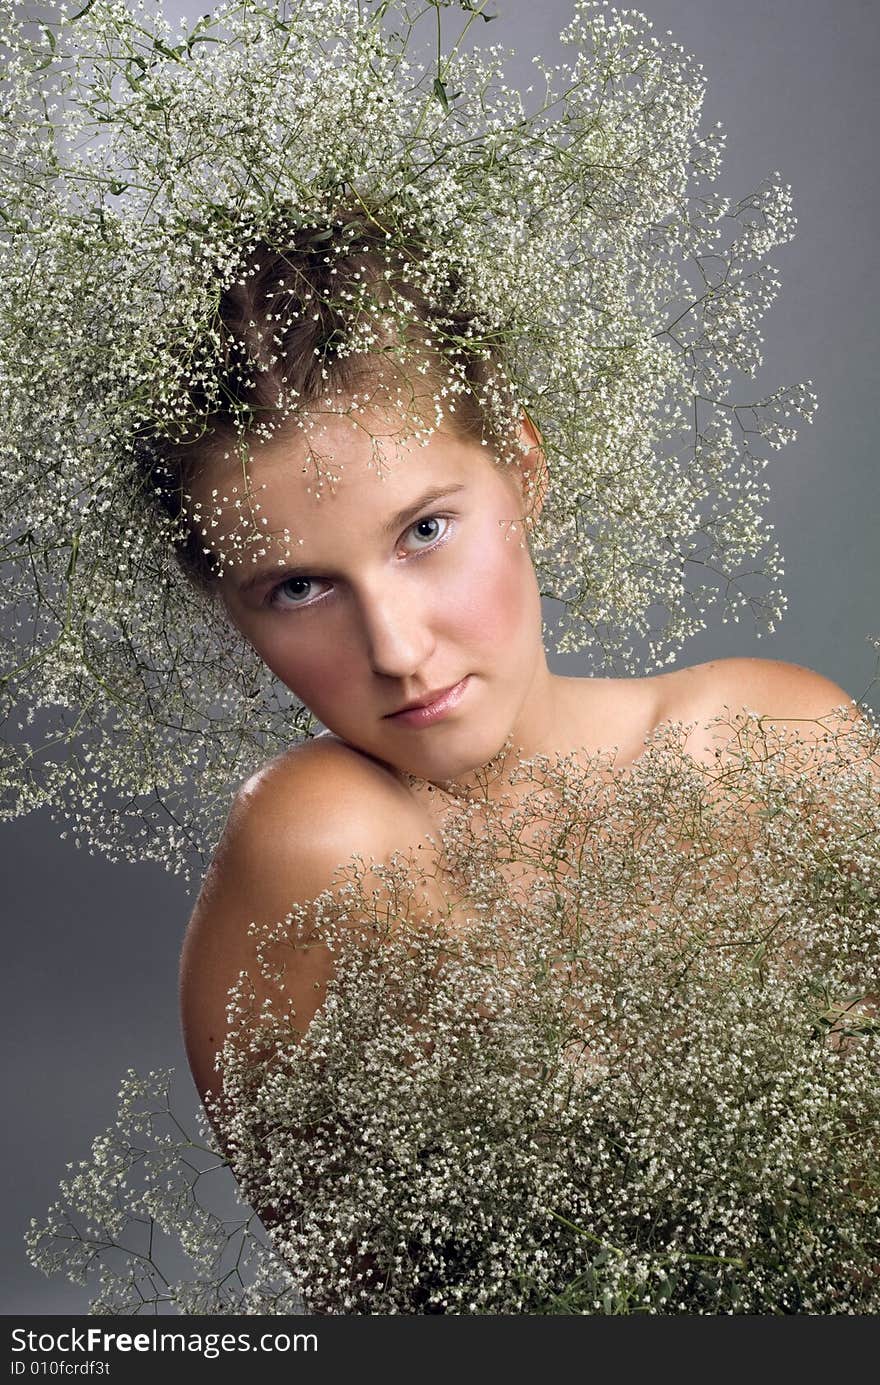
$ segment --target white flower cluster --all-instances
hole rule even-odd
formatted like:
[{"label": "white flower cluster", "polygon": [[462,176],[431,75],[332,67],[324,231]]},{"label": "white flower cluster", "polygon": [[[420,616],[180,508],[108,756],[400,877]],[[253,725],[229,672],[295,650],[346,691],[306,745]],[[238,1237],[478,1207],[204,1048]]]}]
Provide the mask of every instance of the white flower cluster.
[{"label": "white flower cluster", "polygon": [[204,1116],[200,1115],[195,1133],[189,1133],[172,1107],[172,1072],[152,1073],[144,1080],[130,1070],[122,1083],[116,1124],[93,1141],[90,1160],[80,1161],[60,1187],[65,1201],[54,1204],[44,1227],[33,1221],[26,1237],[31,1261],[47,1275],[63,1271],[75,1285],[97,1280],[90,1313],[126,1316],[167,1311],[189,1314],[302,1312],[302,1301],[290,1277],[269,1244],[255,1213],[239,1201],[224,1156],[216,1150]]},{"label": "white flower cluster", "polygon": [[[347,867],[337,885],[260,935],[260,1005],[253,976],[243,978],[232,1001],[234,1020],[221,1061],[223,1100],[211,1115],[241,1190],[269,1227],[277,1282],[301,1291],[307,1311],[322,1313],[868,1313],[880,1311],[880,734],[871,722],[835,723],[805,755],[798,739],[743,712],[712,769],[703,770],[684,752],[684,728],[668,723],[625,776],[603,761],[529,760],[510,776],[510,802],[496,812],[474,797],[453,801],[443,827],[444,909],[413,907],[419,873],[412,859]],[[33,1227],[31,1255],[46,1270],[84,1253],[71,1229],[83,1214],[109,1222],[101,1191],[116,1185],[100,1149],[47,1227]],[[336,974],[304,1037],[297,1030],[282,983],[298,949],[329,945]],[[271,1313],[273,1292],[255,1283],[252,1299]],[[192,1240],[186,1202],[176,1224]],[[81,1242],[100,1256],[99,1236]]]},{"label": "white flower cluster", "polygon": [[[782,607],[779,557],[762,524],[766,451],[787,443],[815,403],[808,384],[736,401],[734,382],[760,365],[758,322],[779,287],[765,256],[793,234],[789,188],[772,180],[738,203],[712,193],[724,139],[699,125],[704,84],[699,67],[636,12],[574,0],[565,64],[542,64],[532,107],[504,81],[504,50],[438,44],[436,63],[415,61],[420,14],[406,3],[355,6],[350,0],[232,0],[175,34],[156,3],[99,0],[77,7],[46,0],[38,20],[13,0],[0,0],[0,112],[0,427],[3,539],[7,815],[47,804],[91,850],[159,859],[186,873],[214,848],[233,785],[315,723],[179,568],[173,554],[176,529],[145,479],[136,438],[199,436],[224,401],[217,365],[235,345],[218,327],[218,303],[258,245],[285,223],[319,246],[339,207],[356,205],[409,267],[410,285],[437,307],[433,348],[490,362],[478,404],[499,427],[526,409],[544,438],[551,487],[531,544],[543,594],[559,602],[558,648],[593,648],[599,663],[633,665],[632,637],[648,635],[654,667],[671,659],[720,591],[734,619],[746,605],[771,628]],[[335,357],[377,346],[405,378],[421,369],[417,350],[388,345],[413,312],[405,286],[391,285],[380,306],[352,288],[291,307],[285,324],[345,308],[351,335]],[[237,344],[256,372],[278,367],[281,324],[258,312]],[[273,407],[237,410],[238,435],[245,447],[298,413],[282,377]],[[435,394],[428,431],[457,410],[463,375],[454,368]],[[421,20],[458,15],[473,37],[486,6],[429,0]],[[763,595],[747,575],[767,578]]]}]

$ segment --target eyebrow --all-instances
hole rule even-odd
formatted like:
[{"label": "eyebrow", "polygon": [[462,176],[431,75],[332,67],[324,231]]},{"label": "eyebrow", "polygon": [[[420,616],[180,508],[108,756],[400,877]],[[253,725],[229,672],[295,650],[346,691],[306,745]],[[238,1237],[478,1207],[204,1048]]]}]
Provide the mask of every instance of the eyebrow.
[{"label": "eyebrow", "polygon": [[[465,489],[464,483],[457,483],[445,486],[430,488],[417,499],[392,515],[382,526],[382,532],[386,535],[392,535],[408,524],[423,507]],[[291,567],[277,563],[270,566],[263,566],[238,585],[239,592],[247,592],[268,581],[281,579],[282,574],[293,575],[318,575],[314,566],[307,563]]]}]

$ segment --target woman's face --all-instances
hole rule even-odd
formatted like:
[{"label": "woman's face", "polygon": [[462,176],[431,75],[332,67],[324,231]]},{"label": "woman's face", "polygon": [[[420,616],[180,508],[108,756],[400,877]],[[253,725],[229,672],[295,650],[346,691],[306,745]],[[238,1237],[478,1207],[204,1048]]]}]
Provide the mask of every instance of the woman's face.
[{"label": "woman's face", "polygon": [[[498,466],[482,446],[439,430],[422,446],[391,431],[378,439],[383,475],[376,473],[374,442],[377,428],[334,414],[324,416],[307,440],[296,430],[252,450],[248,480],[263,541],[244,547],[242,560],[224,570],[219,589],[231,620],[282,682],[338,737],[385,763],[427,779],[452,779],[492,759],[507,739],[542,716],[542,683],[548,677],[542,641],[540,597],[524,533],[522,471]],[[192,489],[196,500],[219,511],[218,531],[240,535],[254,530],[240,523],[243,482],[230,461],[206,471]],[[407,704],[460,685],[443,715],[395,716]],[[309,447],[335,479],[318,487]],[[537,442],[526,424],[526,442]]]}]

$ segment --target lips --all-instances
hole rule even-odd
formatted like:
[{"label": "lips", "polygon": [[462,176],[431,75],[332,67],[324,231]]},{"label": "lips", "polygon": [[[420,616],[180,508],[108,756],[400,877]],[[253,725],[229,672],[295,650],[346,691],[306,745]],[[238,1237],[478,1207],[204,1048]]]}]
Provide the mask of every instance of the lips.
[{"label": "lips", "polygon": [[456,683],[431,693],[407,703],[389,716],[395,716],[408,711],[427,707],[444,697],[460,684]]},{"label": "lips", "polygon": [[428,695],[402,708],[395,713],[389,714],[387,718],[400,726],[419,727],[427,726],[451,713],[457,706],[466,692],[470,679],[468,674],[455,685]]}]

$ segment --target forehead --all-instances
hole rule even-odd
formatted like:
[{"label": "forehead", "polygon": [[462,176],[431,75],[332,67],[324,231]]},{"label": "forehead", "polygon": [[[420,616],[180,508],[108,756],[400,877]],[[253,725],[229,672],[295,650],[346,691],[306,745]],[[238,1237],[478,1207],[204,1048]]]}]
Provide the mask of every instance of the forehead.
[{"label": "forehead", "polygon": [[374,417],[330,412],[310,417],[307,427],[291,426],[271,440],[209,460],[189,485],[191,518],[202,529],[207,545],[230,566],[249,565],[270,555],[279,559],[314,549],[324,536],[348,532],[383,531],[390,517],[415,501],[422,492],[448,486],[474,486],[500,480],[499,470],[488,448],[443,428],[431,431],[389,413]]}]

